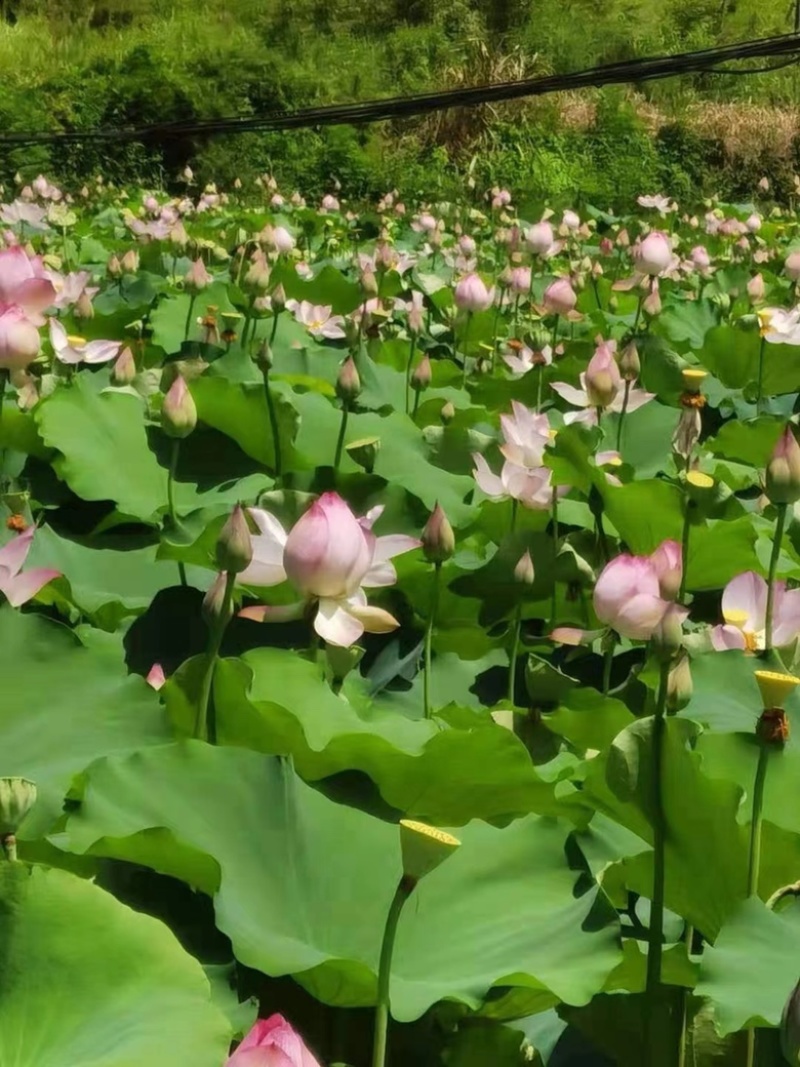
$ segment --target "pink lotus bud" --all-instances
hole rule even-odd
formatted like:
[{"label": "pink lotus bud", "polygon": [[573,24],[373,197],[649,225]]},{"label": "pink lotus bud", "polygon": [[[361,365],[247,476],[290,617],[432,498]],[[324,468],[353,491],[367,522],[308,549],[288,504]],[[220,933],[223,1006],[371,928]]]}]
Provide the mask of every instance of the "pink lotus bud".
[{"label": "pink lotus bud", "polygon": [[164,432],[171,438],[180,439],[187,437],[195,428],[197,421],[197,413],[195,403],[183,377],[178,375],[165,396],[162,407],[161,416],[161,425]]},{"label": "pink lotus bud", "polygon": [[654,276],[664,273],[672,263],[673,255],[671,243],[667,235],[659,231],[652,231],[640,244],[635,257],[636,267],[642,273]]},{"label": "pink lotus bud", "polygon": [[633,382],[638,378],[641,372],[641,365],[637,347],[632,340],[623,350],[619,359],[619,366],[622,377],[624,381]]},{"label": "pink lotus bud", "polygon": [[698,245],[692,249],[690,254],[693,265],[699,270],[707,270],[711,264],[711,258],[707,250],[704,246]]},{"label": "pink lotus bud", "polygon": [[124,254],[120,262],[123,273],[135,274],[139,267],[139,253],[134,249],[129,249]]},{"label": "pink lotus bud", "polygon": [[131,348],[126,346],[117,358],[112,369],[112,379],[116,385],[122,386],[131,384],[135,379],[137,371],[133,354]]},{"label": "pink lotus bud", "polygon": [[241,505],[237,504],[220,531],[216,546],[216,561],[221,571],[238,574],[245,570],[253,560],[253,547],[251,541],[250,531]]},{"label": "pink lotus bud", "polygon": [[438,501],[422,533],[422,546],[424,555],[429,562],[441,563],[451,558],[455,550],[455,539],[453,529]]},{"label": "pink lotus bud", "polygon": [[767,497],[774,504],[791,504],[800,499],[800,449],[791,425],[787,425],[783,433],[776,444],[766,470],[765,489]]},{"label": "pink lotus bud", "polygon": [[244,279],[244,284],[249,288],[263,293],[269,289],[270,281],[270,267],[263,252],[257,250],[252,257],[251,264],[246,273]]},{"label": "pink lotus bud", "polygon": [[192,182],[194,178],[193,172],[190,166],[186,165],[183,170],[181,175],[183,179],[187,184]]},{"label": "pink lotus bud", "polygon": [[212,630],[218,627],[226,627],[232,618],[233,610],[230,597],[227,593],[227,576],[224,572],[217,575],[204,597],[201,608],[202,616],[206,623]]},{"label": "pink lotus bud", "polygon": [[762,223],[762,217],[757,213],[752,213],[746,220],[745,225],[750,233],[756,233],[761,229]]},{"label": "pink lotus bud", "polygon": [[577,295],[568,279],[564,278],[558,278],[545,289],[542,302],[545,310],[548,314],[555,314],[565,316],[574,310],[577,303]]},{"label": "pink lotus bud", "polygon": [[670,713],[674,714],[684,709],[692,699],[693,693],[693,683],[688,655],[683,654],[670,669],[667,681],[667,709]]},{"label": "pink lotus bud", "polygon": [[159,690],[166,684],[166,679],[162,665],[156,662],[152,666],[145,679],[148,684],[155,690]]},{"label": "pink lotus bud", "polygon": [[526,243],[528,248],[533,254],[543,256],[550,252],[554,244],[555,239],[553,229],[550,223],[546,221],[541,221],[533,226],[527,231],[526,238]]},{"label": "pink lotus bud", "polygon": [[607,237],[603,237],[600,241],[599,248],[600,254],[606,257],[611,256],[614,251],[614,243]]},{"label": "pink lotus bud", "polygon": [[348,356],[342,364],[340,368],[336,384],[336,394],[343,402],[348,403],[356,399],[361,391],[361,383],[357,368],[352,356]]},{"label": "pink lotus bud", "polygon": [[40,337],[37,327],[30,322],[21,308],[11,305],[0,311],[0,368],[13,371],[24,368],[37,357],[40,347]]},{"label": "pink lotus bud", "polygon": [[577,230],[581,224],[579,216],[573,211],[569,209],[564,211],[562,219],[563,225],[569,230]]},{"label": "pink lotus bud", "polygon": [[329,492],[324,494],[306,511],[289,533],[284,550],[283,564],[288,577],[298,590],[309,596],[337,598],[350,595],[358,589],[372,562],[373,547],[367,540],[366,532],[343,499],[337,493]]},{"label": "pink lotus bud", "polygon": [[530,292],[532,270],[527,267],[517,267],[510,270],[508,281],[511,292],[517,295],[526,295]]},{"label": "pink lotus bud", "polygon": [[585,390],[590,403],[593,407],[605,409],[611,405],[616,397],[622,385],[622,380],[618,366],[614,357],[612,346],[607,343],[601,343],[589,363],[585,374]]},{"label": "pink lotus bud", "polygon": [[151,214],[157,214],[160,210],[160,205],[158,200],[154,196],[150,195],[144,198],[143,203],[144,208]]},{"label": "pink lotus bud", "polygon": [[769,179],[765,175],[758,181],[758,188],[760,191],[765,193],[769,191],[770,187]]},{"label": "pink lotus bud", "polygon": [[187,290],[195,293],[203,290],[212,283],[213,279],[211,275],[206,268],[202,259],[198,258],[193,263],[187,272],[184,279],[184,283]]},{"label": "pink lotus bud", "polygon": [[416,368],[411,378],[411,386],[416,392],[421,392],[427,389],[431,382],[432,378],[432,369],[430,360],[428,355],[424,354]]},{"label": "pink lotus bud", "polygon": [[658,288],[653,287],[650,292],[645,298],[642,304],[643,309],[649,316],[656,316],[661,312],[662,304]]},{"label": "pink lotus bud", "polygon": [[755,305],[760,303],[765,299],[766,291],[766,286],[762,274],[758,272],[747,284],[747,292],[750,299],[751,303]]},{"label": "pink lotus bud", "polygon": [[324,211],[338,211],[340,207],[340,204],[337,198],[331,194],[326,194],[322,199],[321,206]]},{"label": "pink lotus bud", "polygon": [[670,605],[661,598],[658,576],[649,558],[622,554],[605,566],[594,589],[594,608],[599,619],[618,633],[631,639],[645,640],[650,638]]},{"label": "pink lotus bud", "polygon": [[278,226],[273,230],[273,240],[276,251],[280,254],[289,254],[294,248],[296,243],[294,237],[283,227]]},{"label": "pink lotus bud", "polygon": [[653,645],[662,655],[671,659],[681,648],[683,643],[683,634],[682,625],[688,615],[688,610],[674,603],[670,603],[657,626],[653,630],[652,637]]},{"label": "pink lotus bud", "polygon": [[75,304],[74,313],[77,318],[86,320],[94,318],[94,310],[91,298],[85,290],[82,291]]},{"label": "pink lotus bud", "polygon": [[443,405],[440,412],[440,419],[443,425],[447,426],[455,417],[456,412],[454,406],[451,401],[447,401]]},{"label": "pink lotus bud", "polygon": [[305,1045],[301,1037],[281,1015],[276,1014],[265,1020],[258,1020],[226,1062],[225,1067],[320,1067],[318,1060],[314,1057]]},{"label": "pink lotus bud", "polygon": [[107,271],[110,277],[117,278],[121,276],[122,272],[122,267],[119,259],[114,253],[108,258]]},{"label": "pink lotus bud", "polygon": [[473,273],[461,279],[456,286],[454,296],[456,306],[463,310],[474,312],[484,311],[491,306],[494,296],[494,290],[489,290],[478,275]]},{"label": "pink lotus bud", "polygon": [[787,257],[784,266],[784,271],[791,280],[797,282],[800,278],[800,250],[790,253]]},{"label": "pink lotus bud", "polygon": [[518,583],[528,585],[533,585],[535,578],[535,574],[533,562],[529,551],[527,549],[518,562],[515,567],[514,574],[515,579]]},{"label": "pink lotus bud", "polygon": [[374,272],[370,269],[365,269],[361,272],[360,281],[362,292],[365,298],[370,299],[377,297],[379,290],[378,283]]},{"label": "pink lotus bud", "polygon": [[273,291],[271,295],[271,305],[274,312],[279,313],[285,309],[286,303],[286,294],[283,285],[279,284]]},{"label": "pink lotus bud", "polygon": [[677,541],[671,540],[665,540],[649,557],[658,577],[661,596],[667,600],[675,600],[679,592],[682,578],[683,566],[681,545]]},{"label": "pink lotus bud", "polygon": [[476,251],[476,242],[470,235],[462,235],[459,240],[458,244],[461,252],[464,256],[469,257],[473,256]]}]

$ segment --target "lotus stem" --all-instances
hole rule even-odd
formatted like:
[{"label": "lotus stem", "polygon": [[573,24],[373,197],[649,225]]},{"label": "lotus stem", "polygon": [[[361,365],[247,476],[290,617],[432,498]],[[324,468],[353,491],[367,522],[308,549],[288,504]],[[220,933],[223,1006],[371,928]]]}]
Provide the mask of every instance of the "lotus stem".
[{"label": "lotus stem", "polygon": [[184,340],[188,340],[190,333],[192,320],[196,298],[196,293],[192,293],[190,297],[190,301],[185,324],[184,336]]},{"label": "lotus stem", "polygon": [[344,445],[349,413],[349,400],[342,400],[342,417],[335,452],[333,466],[334,472],[338,472],[341,461]]},{"label": "lotus stem", "polygon": [[763,396],[763,377],[764,361],[766,338],[762,335],[760,342],[758,362],[757,392],[756,397],[756,414],[759,415],[761,411]]},{"label": "lotus stem", "polygon": [[467,312],[466,322],[461,340],[461,346],[463,350],[463,364],[462,389],[466,389],[468,373],[468,363],[467,346],[471,328],[472,316],[472,312]]},{"label": "lotus stem", "polygon": [[688,499],[684,500],[684,519],[682,531],[681,548],[681,554],[682,568],[680,584],[678,595],[677,602],[683,604],[685,600],[687,578],[689,545],[691,525],[688,503]]},{"label": "lotus stem", "polygon": [[519,603],[515,611],[509,667],[508,690],[508,697],[509,701],[513,706],[515,703],[515,681],[522,622],[522,603]]},{"label": "lotus stem", "polygon": [[219,616],[212,624],[206,656],[206,665],[202,681],[195,722],[194,737],[199,740],[205,740],[212,744],[216,744],[216,716],[211,695],[214,676],[221,646],[231,613],[231,605],[236,576],[234,572],[227,572],[222,610]]},{"label": "lotus stem", "polygon": [[405,396],[406,404],[405,406],[407,415],[410,409],[410,394],[411,388],[410,386],[414,356],[416,351],[417,339],[416,333],[412,334],[406,370],[406,385]]},{"label": "lotus stem", "polygon": [[[747,891],[748,898],[757,895],[760,869],[764,792],[769,759],[769,745],[759,738],[759,754],[753,790],[749,848]],[[746,1031],[746,1052],[745,1063],[746,1067],[754,1067],[757,1037],[756,1028]]]},{"label": "lotus stem", "polygon": [[622,434],[624,422],[627,411],[631,386],[632,382],[626,379],[624,383],[623,403],[620,413],[617,429],[616,448],[617,452],[620,452],[621,446]]},{"label": "lotus stem", "polygon": [[390,1007],[390,986],[392,959],[399,920],[404,906],[415,888],[416,882],[404,874],[400,880],[389,909],[383,935],[378,974],[378,992],[375,1016],[372,1067],[385,1067]]},{"label": "lotus stem", "polygon": [[424,657],[423,693],[424,717],[428,720],[431,716],[430,691],[430,685],[432,670],[432,638],[440,596],[441,576],[441,562],[435,562],[434,570],[433,586],[430,609],[425,634]]},{"label": "lotus stem", "polygon": [[787,517],[787,504],[781,503],[776,505],[778,513],[769,566],[765,629],[765,652],[771,651],[773,646],[773,625],[775,578],[780,550]]},{"label": "lotus stem", "polygon": [[272,436],[274,459],[273,467],[276,481],[280,481],[282,474],[282,461],[279,425],[273,397],[269,385],[269,369],[265,366],[262,371],[266,404],[268,412]]}]

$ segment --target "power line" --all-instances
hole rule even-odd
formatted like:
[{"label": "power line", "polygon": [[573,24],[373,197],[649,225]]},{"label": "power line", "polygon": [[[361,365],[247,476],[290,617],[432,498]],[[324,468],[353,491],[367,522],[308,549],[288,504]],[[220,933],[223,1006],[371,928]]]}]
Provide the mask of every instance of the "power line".
[{"label": "power line", "polygon": [[[11,133],[0,136],[0,146],[9,148],[24,145],[88,142],[139,141],[190,135],[276,131],[339,124],[361,124],[426,114],[455,107],[467,107],[584,88],[647,81],[687,74],[738,74],[759,73],[787,66],[800,60],[800,32],[692,52],[624,61],[561,75],[541,76],[529,79],[432,92],[343,105],[330,105],[254,115],[243,115],[201,120],[159,123],[136,127]],[[787,57],[784,62],[764,67],[737,70],[723,67],[718,64],[770,57]]]}]

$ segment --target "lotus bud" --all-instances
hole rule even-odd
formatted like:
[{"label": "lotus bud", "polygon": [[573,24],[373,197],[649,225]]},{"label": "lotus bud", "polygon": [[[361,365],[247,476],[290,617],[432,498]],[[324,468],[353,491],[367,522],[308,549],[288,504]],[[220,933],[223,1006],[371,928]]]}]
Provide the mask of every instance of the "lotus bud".
[{"label": "lotus bud", "polygon": [[589,363],[585,374],[585,385],[586,393],[593,407],[606,408],[613,403],[621,387],[621,378],[619,369],[613,355],[611,347],[607,344],[601,343]]},{"label": "lotus bud", "polygon": [[765,299],[766,291],[766,286],[762,274],[758,272],[747,284],[747,292],[750,300],[753,305],[757,305]]},{"label": "lotus bud", "polygon": [[629,382],[635,382],[641,373],[641,364],[638,350],[634,342],[630,341],[625,347],[619,357],[619,367],[621,375],[624,381]]},{"label": "lotus bud", "polygon": [[94,316],[94,310],[91,299],[84,289],[76,302],[74,311],[76,318],[83,319],[92,319]]},{"label": "lotus bud", "polygon": [[205,289],[213,280],[212,276],[208,272],[202,259],[197,258],[187,272],[184,279],[184,284],[187,290],[193,293],[199,292]]},{"label": "lotus bud", "polygon": [[516,582],[529,586],[533,585],[535,578],[534,565],[529,551],[527,549],[516,565],[514,571],[514,577]]},{"label": "lotus bud", "polygon": [[689,658],[685,654],[680,656],[669,672],[667,680],[667,689],[666,700],[668,712],[675,713],[681,711],[689,704],[693,695],[693,683]]},{"label": "lotus bud", "polygon": [[216,546],[216,561],[221,571],[237,574],[245,570],[252,563],[253,553],[250,532],[245,515],[241,505],[237,504],[220,531]]},{"label": "lotus bud", "polygon": [[800,1061],[800,981],[795,987],[788,999],[783,1010],[780,1026],[780,1038],[781,1050],[785,1059],[788,1064],[797,1065]]},{"label": "lotus bud", "polygon": [[417,392],[422,392],[426,390],[430,384],[432,379],[432,369],[430,359],[426,353],[422,358],[412,374],[411,381],[411,387]]},{"label": "lotus bud", "polygon": [[270,268],[262,252],[258,252],[253,258],[252,262],[244,277],[244,283],[247,287],[263,293],[269,289],[270,279]]},{"label": "lotus bud", "polygon": [[203,598],[201,609],[202,616],[209,628],[224,627],[231,621],[233,611],[231,599],[227,594],[228,579],[226,573],[219,573]]},{"label": "lotus bud", "polygon": [[178,375],[165,396],[161,413],[161,425],[164,432],[170,437],[176,439],[182,439],[190,435],[197,423],[197,412],[195,403],[183,377]]},{"label": "lotus bud", "polygon": [[791,504],[800,499],[800,449],[791,426],[787,425],[775,447],[766,469],[766,495],[773,504]]},{"label": "lotus bud", "polygon": [[484,311],[491,306],[494,296],[494,291],[488,289],[483,281],[478,275],[473,273],[463,278],[457,283],[454,293],[455,304],[458,308],[469,312]]},{"label": "lotus bud", "polygon": [[438,501],[422,533],[422,546],[425,557],[429,562],[440,564],[451,558],[455,550],[455,538],[453,529]]},{"label": "lotus bud", "polygon": [[112,369],[112,380],[116,385],[123,386],[131,384],[135,379],[137,371],[134,357],[130,346],[125,346],[117,358]]},{"label": "lotus bud", "polygon": [[269,344],[266,340],[262,342],[253,358],[259,369],[264,373],[268,373],[271,369],[273,365],[273,354]]},{"label": "lotus bud", "polygon": [[25,817],[36,802],[37,796],[37,787],[33,782],[21,777],[0,778],[0,837],[16,834]]},{"label": "lotus bud", "polygon": [[336,394],[345,403],[349,403],[356,399],[361,391],[361,383],[357,368],[352,356],[348,356],[341,365],[336,384]]},{"label": "lotus bud", "polygon": [[375,275],[373,271],[369,269],[365,269],[361,274],[360,282],[363,295],[367,299],[371,299],[377,297],[378,293],[378,283]]},{"label": "lotus bud", "polygon": [[139,255],[137,251],[133,249],[128,249],[124,254],[120,262],[123,273],[132,274],[136,273],[139,267]]},{"label": "lotus bud", "polygon": [[675,604],[671,604],[664,614],[659,624],[655,627],[652,637],[653,645],[663,657],[670,658],[682,648],[683,639],[682,623],[688,614],[687,610]]},{"label": "lotus bud", "polygon": [[460,847],[460,841],[453,836],[439,829],[411,820],[401,820],[400,827],[401,849],[404,879],[408,881],[408,888],[412,888],[426,875],[432,872]]},{"label": "lotus bud", "polygon": [[355,441],[346,446],[346,451],[356,464],[362,468],[368,474],[372,474],[380,448],[381,442],[379,437],[372,437]]},{"label": "lotus bud", "polygon": [[577,302],[577,295],[569,280],[565,278],[560,278],[550,284],[545,290],[543,296],[543,305],[546,313],[566,316],[574,310]]},{"label": "lotus bud", "polygon": [[440,412],[440,419],[443,425],[448,425],[454,418],[456,413],[455,408],[451,401],[447,401],[443,405]]},{"label": "lotus bud", "polygon": [[281,313],[285,308],[286,304],[286,295],[285,290],[282,284],[276,286],[271,295],[271,302],[272,310],[277,314]]},{"label": "lotus bud", "polygon": [[118,257],[113,253],[109,258],[107,264],[107,272],[111,278],[119,278],[122,273],[122,266]]}]

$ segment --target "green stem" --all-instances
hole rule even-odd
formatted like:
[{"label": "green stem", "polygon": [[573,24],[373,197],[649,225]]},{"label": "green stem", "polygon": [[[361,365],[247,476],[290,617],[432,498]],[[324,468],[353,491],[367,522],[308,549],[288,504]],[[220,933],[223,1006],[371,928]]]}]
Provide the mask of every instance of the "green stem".
[{"label": "green stem", "polygon": [[[688,1011],[690,992],[685,986],[681,991],[681,1018],[680,1041],[678,1053],[678,1067],[686,1067],[686,1060],[689,1041],[688,1018]],[[687,961],[691,963],[691,951],[694,934],[694,927],[687,924],[685,931],[685,940]]]},{"label": "green stem", "polygon": [[400,880],[388,912],[381,949],[378,976],[378,995],[375,1016],[372,1067],[385,1067],[389,1019],[391,966],[398,924],[404,906],[415,888],[415,882],[404,875]]},{"label": "green stem", "polygon": [[522,620],[522,603],[520,602],[515,610],[509,668],[508,687],[508,697],[509,701],[513,706],[515,703],[515,681]]},{"label": "green stem", "polygon": [[441,575],[441,562],[435,562],[434,568],[433,591],[425,635],[424,652],[423,698],[424,710],[424,717],[428,720],[431,716],[430,693],[430,685],[432,670],[432,638],[440,595]]},{"label": "green stem", "polygon": [[190,301],[186,319],[184,334],[184,340],[188,340],[190,333],[193,313],[196,300],[196,293],[192,293],[190,297]]},{"label": "green stem", "polygon": [[684,501],[684,519],[682,531],[681,552],[682,569],[680,586],[677,601],[682,604],[685,599],[688,564],[688,556],[691,525],[690,521],[689,504],[688,497]]},{"label": "green stem", "polygon": [[212,625],[206,657],[206,665],[202,681],[195,722],[194,737],[199,740],[205,740],[212,744],[216,743],[216,722],[211,694],[214,675],[224,634],[228,624],[236,575],[229,571],[226,575],[226,582],[221,617]]},{"label": "green stem", "polygon": [[613,663],[614,652],[616,643],[616,639],[610,639],[608,645],[604,652],[604,661],[603,670],[602,691],[603,695],[607,696],[610,690],[611,678]]},{"label": "green stem", "polygon": [[787,517],[787,503],[776,504],[778,514],[769,566],[765,632],[765,649],[768,653],[772,648],[773,620],[775,581],[775,577],[780,550]]},{"label": "green stem", "polygon": [[413,361],[416,349],[417,339],[416,333],[412,334],[406,370],[406,396],[405,394],[406,404],[405,408],[407,415],[410,409],[410,387]]},{"label": "green stem", "polygon": [[268,412],[272,436],[274,459],[273,467],[276,481],[280,481],[282,474],[282,462],[280,436],[278,420],[273,397],[269,385],[269,370],[265,366],[262,371],[266,404]]},{"label": "green stem", "polygon": [[461,340],[461,346],[463,350],[463,364],[462,389],[466,388],[468,373],[468,366],[467,345],[470,332],[472,317],[472,312],[467,312],[467,316],[464,331]]},{"label": "green stem", "polygon": [[[558,493],[557,487],[554,487],[552,493],[552,534],[553,556],[553,568],[555,568],[559,547]],[[557,593],[557,584],[554,577],[551,606],[551,626],[554,627],[556,623]]]},{"label": "green stem", "polygon": [[415,397],[412,412],[412,418],[416,418],[420,402],[421,394],[421,390],[415,390]]},{"label": "green stem", "polygon": [[763,375],[765,346],[766,340],[763,335],[760,342],[758,362],[757,392],[756,399],[756,413],[758,416],[761,412],[763,393]]},{"label": "green stem", "polygon": [[[759,755],[753,790],[749,848],[747,892],[748,897],[757,896],[760,868],[764,791],[769,758],[769,746],[759,739]],[[745,1067],[754,1067],[757,1035],[755,1028],[747,1030]]]},{"label": "green stem", "polygon": [[648,935],[648,947],[646,981],[645,1054],[647,1062],[655,1064],[659,1061],[660,1028],[653,1026],[655,1012],[660,1009],[659,999],[663,945],[665,882],[665,860],[666,822],[663,804],[664,752],[664,743],[666,728],[666,702],[670,662],[666,657],[661,664],[657,704],[653,724],[652,747],[653,801],[653,888]]},{"label": "green stem", "polygon": [[644,298],[644,294],[640,292],[636,314],[631,334],[636,335],[643,307]]},{"label": "green stem", "polygon": [[174,438],[172,442],[167,485],[168,507],[171,528],[176,531],[180,526],[176,511],[174,495],[174,485],[179,459],[181,438]]},{"label": "green stem", "polygon": [[618,453],[621,449],[621,445],[623,426],[628,407],[630,391],[632,383],[626,379],[624,385],[623,403],[619,418],[617,430],[616,449]]},{"label": "green stem", "polygon": [[333,466],[334,472],[338,471],[341,461],[344,445],[347,426],[349,413],[349,402],[346,400],[342,400],[342,417],[335,452]]}]

